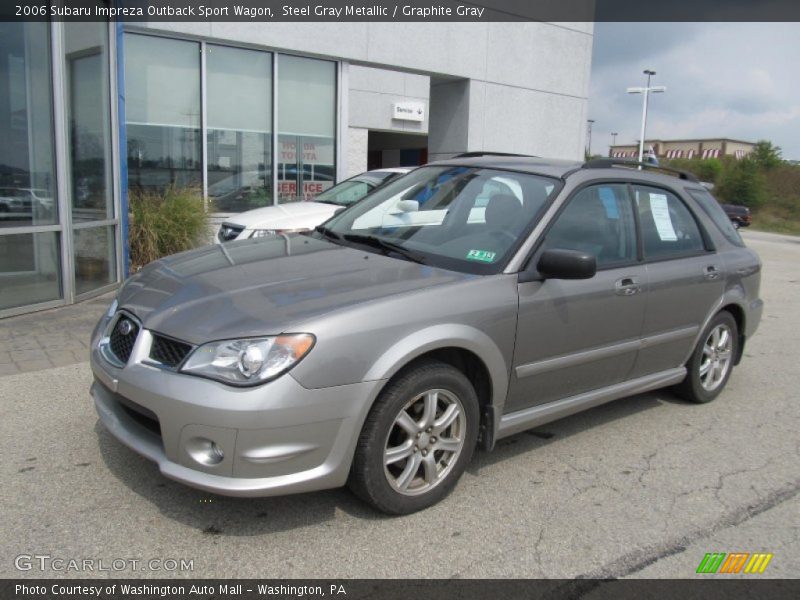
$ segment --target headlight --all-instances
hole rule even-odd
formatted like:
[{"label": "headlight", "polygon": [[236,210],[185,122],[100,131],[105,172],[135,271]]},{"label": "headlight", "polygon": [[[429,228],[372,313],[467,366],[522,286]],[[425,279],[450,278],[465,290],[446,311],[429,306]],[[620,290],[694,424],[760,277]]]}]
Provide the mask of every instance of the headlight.
[{"label": "headlight", "polygon": [[278,233],[276,230],[268,229],[255,229],[250,236],[250,238],[256,238],[267,237],[275,235]]},{"label": "headlight", "polygon": [[190,356],[181,370],[186,373],[209,378],[229,384],[244,386],[257,385],[275,378],[289,370],[305,356],[313,346],[315,339],[312,334],[289,334],[273,337],[232,340],[208,343],[197,348]]}]

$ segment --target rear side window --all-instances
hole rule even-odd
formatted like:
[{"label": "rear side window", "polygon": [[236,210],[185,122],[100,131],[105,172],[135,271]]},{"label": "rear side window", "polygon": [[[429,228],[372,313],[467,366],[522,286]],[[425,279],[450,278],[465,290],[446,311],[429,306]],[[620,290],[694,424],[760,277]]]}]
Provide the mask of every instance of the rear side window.
[{"label": "rear side window", "polygon": [[712,220],[727,240],[737,246],[744,247],[745,245],[741,237],[732,224],[730,220],[716,199],[707,190],[699,190],[689,189],[688,192]]},{"label": "rear side window", "polygon": [[702,253],[705,249],[703,238],[698,225],[690,211],[678,197],[666,190],[641,186],[633,186],[641,227],[645,258],[652,260],[663,260]]}]

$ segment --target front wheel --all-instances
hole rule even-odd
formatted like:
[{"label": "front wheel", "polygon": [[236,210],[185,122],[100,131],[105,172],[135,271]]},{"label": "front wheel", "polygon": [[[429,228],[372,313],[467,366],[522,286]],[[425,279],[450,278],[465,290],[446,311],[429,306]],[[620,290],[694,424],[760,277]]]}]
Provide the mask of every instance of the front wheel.
[{"label": "front wheel", "polygon": [[684,381],[676,387],[676,392],[686,400],[697,403],[709,402],[718,396],[724,388],[731,374],[738,343],[738,328],[735,320],[729,312],[722,311],[713,318],[704,331],[687,365],[687,375]]},{"label": "front wheel", "polygon": [[435,504],[446,496],[454,487],[470,460],[476,443],[479,424],[478,398],[468,379],[451,365],[430,361],[399,375],[387,385],[371,410],[360,435],[348,485],[354,493],[380,510],[390,514],[408,514]]}]

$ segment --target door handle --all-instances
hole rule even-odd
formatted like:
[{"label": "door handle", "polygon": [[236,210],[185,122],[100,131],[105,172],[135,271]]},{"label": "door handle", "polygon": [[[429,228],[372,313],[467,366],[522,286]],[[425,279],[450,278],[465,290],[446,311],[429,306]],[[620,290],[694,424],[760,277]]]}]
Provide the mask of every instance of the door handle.
[{"label": "door handle", "polygon": [[705,279],[710,280],[716,280],[720,278],[722,274],[716,265],[708,265],[704,271],[704,275]]},{"label": "door handle", "polygon": [[615,292],[617,295],[630,296],[637,294],[642,290],[638,278],[634,277],[625,277],[615,281]]}]

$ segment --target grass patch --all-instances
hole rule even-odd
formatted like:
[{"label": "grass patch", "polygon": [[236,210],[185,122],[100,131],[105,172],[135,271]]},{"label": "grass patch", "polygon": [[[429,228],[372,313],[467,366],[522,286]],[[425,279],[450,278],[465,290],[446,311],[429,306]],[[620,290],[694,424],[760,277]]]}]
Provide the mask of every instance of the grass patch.
[{"label": "grass patch", "polygon": [[135,272],[151,262],[159,258],[194,248],[207,242],[209,227],[209,219],[200,190],[193,188],[182,188],[171,186],[160,192],[130,190],[129,195],[130,220],[129,218],[130,261],[131,271]]}]

